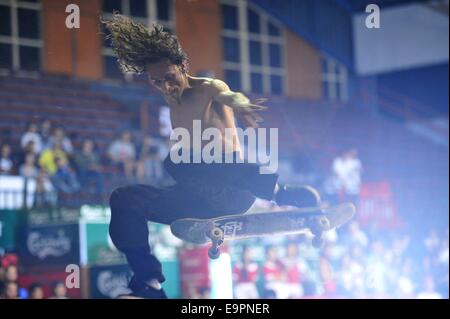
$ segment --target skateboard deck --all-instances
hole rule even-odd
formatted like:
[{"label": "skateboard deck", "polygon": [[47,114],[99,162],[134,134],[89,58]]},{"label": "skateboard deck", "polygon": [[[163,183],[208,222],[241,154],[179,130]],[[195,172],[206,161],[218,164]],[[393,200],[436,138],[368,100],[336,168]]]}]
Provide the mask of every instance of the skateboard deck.
[{"label": "skateboard deck", "polygon": [[321,246],[321,236],[323,232],[339,227],[351,220],[355,213],[355,206],[349,202],[335,206],[329,207],[316,207],[277,211],[263,212],[223,216],[210,219],[202,219],[188,218],[175,221],[171,224],[171,231],[177,237],[188,242],[199,245],[207,244],[208,242],[212,243],[212,248],[209,254],[218,253],[218,248],[224,241],[276,234],[283,234],[312,232],[316,239],[312,244],[316,246]]}]

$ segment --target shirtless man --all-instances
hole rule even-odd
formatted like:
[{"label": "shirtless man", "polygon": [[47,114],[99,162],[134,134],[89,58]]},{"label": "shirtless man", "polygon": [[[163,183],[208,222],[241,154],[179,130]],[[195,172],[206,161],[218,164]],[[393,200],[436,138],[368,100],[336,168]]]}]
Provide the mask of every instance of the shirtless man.
[{"label": "shirtless man", "polygon": [[[110,233],[112,240],[118,249],[124,253],[134,274],[130,283],[131,295],[146,298],[167,298],[160,284],[165,280],[160,263],[152,253],[148,243],[148,235],[147,221],[165,224],[169,224],[180,218],[211,218],[231,214],[241,214],[249,210],[258,198],[276,202],[278,205],[305,206],[316,206],[320,200],[318,193],[310,187],[296,187],[277,184],[278,174],[259,174],[259,165],[246,162],[236,163],[205,163],[202,158],[201,163],[174,163],[169,155],[164,162],[164,167],[177,183],[166,190],[142,184],[121,187],[113,191],[110,198],[111,214]],[[241,148],[236,137],[235,115],[246,126],[257,127],[260,118],[255,112],[264,108],[257,103],[253,103],[241,93],[231,91],[223,81],[215,79],[193,77],[187,73],[187,58],[176,37],[163,31],[161,27],[156,25],[149,29],[121,15],[115,15],[111,21],[103,21],[111,34],[112,47],[122,68],[128,71],[148,74],[150,83],[162,93],[170,107],[172,127],[187,129],[193,137],[193,120],[201,120],[202,129],[217,128],[221,133],[226,129],[233,130],[232,138],[227,140],[222,134],[223,149],[232,150],[233,156],[242,158]],[[190,149],[190,157],[199,150]]]}]

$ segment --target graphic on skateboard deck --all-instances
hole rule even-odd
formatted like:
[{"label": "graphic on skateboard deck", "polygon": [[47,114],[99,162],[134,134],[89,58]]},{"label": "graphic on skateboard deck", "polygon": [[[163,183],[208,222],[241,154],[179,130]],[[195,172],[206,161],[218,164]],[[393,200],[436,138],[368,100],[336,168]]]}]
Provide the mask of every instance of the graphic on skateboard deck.
[{"label": "graphic on skateboard deck", "polygon": [[177,220],[172,223],[170,227],[173,234],[177,237],[183,240],[194,244],[201,245],[206,244],[210,242],[212,245],[208,252],[210,258],[214,259],[219,257],[220,253],[219,248],[225,240],[233,240],[275,234],[284,234],[310,232],[314,235],[312,243],[314,247],[319,247],[323,244],[322,233],[329,230],[339,227],[351,220],[355,213],[355,206],[351,203],[346,203],[331,207],[316,207],[267,212],[263,212],[223,216],[210,219],[203,219],[189,218]]}]

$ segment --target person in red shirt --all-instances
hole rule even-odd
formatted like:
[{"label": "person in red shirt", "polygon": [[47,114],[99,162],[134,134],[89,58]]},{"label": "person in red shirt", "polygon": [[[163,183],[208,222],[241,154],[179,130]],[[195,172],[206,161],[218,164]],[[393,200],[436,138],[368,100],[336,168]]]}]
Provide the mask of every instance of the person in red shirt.
[{"label": "person in red shirt", "polygon": [[256,285],[257,279],[258,281],[259,268],[258,264],[252,261],[252,252],[249,247],[245,246],[242,252],[242,260],[235,265],[233,269],[233,280],[235,285],[234,290],[234,294],[236,299],[255,299],[259,298],[258,290]]},{"label": "person in red shirt", "polygon": [[264,264],[263,270],[264,278],[266,284],[265,286],[267,290],[271,290],[275,292],[276,298],[285,299],[289,297],[289,289],[287,283],[287,275],[286,268],[282,261],[279,259],[277,247],[273,246],[268,246],[266,250],[266,260]]},{"label": "person in red shirt", "polygon": [[298,250],[298,245],[294,242],[290,242],[287,247],[286,258],[284,259],[284,263],[286,268],[287,280],[287,285],[289,288],[290,298],[299,298],[303,296],[303,288],[301,282],[301,269]]}]

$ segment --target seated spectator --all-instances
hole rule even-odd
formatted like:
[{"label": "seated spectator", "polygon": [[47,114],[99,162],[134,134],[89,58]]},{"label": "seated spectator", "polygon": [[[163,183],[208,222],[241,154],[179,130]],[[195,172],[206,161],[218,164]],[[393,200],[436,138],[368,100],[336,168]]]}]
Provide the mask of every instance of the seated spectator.
[{"label": "seated spectator", "polygon": [[384,245],[382,241],[377,239],[371,242],[369,254],[367,258],[367,263],[366,272],[369,277],[368,279],[371,283],[370,288],[371,292],[377,297],[383,297],[387,290],[388,286],[388,277],[392,270],[388,267],[386,257],[386,251]]},{"label": "seated spectator", "polygon": [[18,269],[16,265],[12,264],[11,264],[6,267],[5,266],[4,277],[4,281],[7,282],[11,281],[16,282],[18,278]]},{"label": "seated spectator", "polygon": [[287,287],[289,291],[289,298],[299,298],[303,296],[303,288],[301,282],[302,278],[301,277],[301,270],[300,272],[301,267],[299,259],[299,254],[298,245],[294,242],[288,243],[286,256],[284,262],[286,268],[287,276]]},{"label": "seated spectator", "polygon": [[390,289],[393,284],[395,289],[396,289],[395,294],[397,298],[405,299],[409,299],[414,298],[415,283],[414,285],[413,281],[413,266],[411,260],[408,259],[401,265],[399,270],[399,274],[394,277],[391,273],[393,273],[392,269],[387,273],[391,276],[388,277],[388,285]]},{"label": "seated spectator", "polygon": [[52,283],[52,294],[50,298],[51,299],[68,299],[67,294],[67,289],[64,283],[65,282],[59,281]]},{"label": "seated spectator", "polygon": [[14,163],[12,157],[12,153],[11,146],[8,144],[3,144],[0,151],[0,175],[12,175],[14,172]]},{"label": "seated spectator", "polygon": [[43,149],[48,148],[49,148],[50,136],[51,138],[52,132],[52,123],[49,119],[45,119],[41,122],[40,129],[40,134],[42,141]]},{"label": "seated spectator", "polygon": [[287,299],[289,296],[289,290],[287,286],[287,277],[286,270],[284,265],[278,257],[278,249],[274,246],[268,246],[266,250],[266,256],[264,265],[263,270],[265,285],[266,290],[271,290],[275,292],[277,298],[283,299]]},{"label": "seated spectator", "polygon": [[78,176],[80,181],[80,184],[84,187],[88,187],[92,182],[95,186],[95,191],[98,195],[103,193],[103,176],[101,172],[100,160],[98,155],[95,151],[93,140],[87,139],[83,141],[83,142],[81,151],[75,154],[75,163],[77,167]]},{"label": "seated spectator", "polygon": [[327,246],[322,256],[319,257],[319,273],[323,288],[323,292],[325,296],[330,297],[334,295],[337,291],[337,285],[332,263],[333,247],[331,246]]},{"label": "seated spectator", "polygon": [[65,132],[63,128],[61,127],[56,127],[52,135],[49,140],[49,145],[47,147],[52,148],[55,143],[60,144],[62,149],[66,154],[71,155],[73,154],[73,146],[71,141],[69,137],[67,137]]},{"label": "seated spectator", "polygon": [[343,242],[349,247],[350,247],[354,245],[359,245],[362,247],[366,247],[368,243],[368,238],[364,231],[361,229],[359,223],[356,221],[351,221],[348,225],[348,232],[344,235]]},{"label": "seated spectator", "polygon": [[43,147],[42,143],[42,139],[39,133],[38,132],[38,125],[35,123],[30,123],[28,126],[27,131],[22,135],[21,140],[21,147],[23,150],[30,141],[34,143],[37,154],[41,152]]},{"label": "seated spectator", "polygon": [[143,143],[138,153],[138,158],[136,170],[137,179],[141,182],[147,182],[158,183],[164,176],[163,161],[168,152],[164,142],[150,136],[146,136],[143,141]]},{"label": "seated spectator", "polygon": [[39,154],[37,153],[36,148],[34,141],[30,140],[31,141],[28,141],[24,148],[23,148],[18,152],[17,161],[18,165],[23,165],[25,162],[26,156],[29,154],[31,154],[38,158]]},{"label": "seated spectator", "polygon": [[38,177],[39,173],[39,171],[36,165],[36,158],[34,154],[30,153],[26,155],[25,159],[25,163],[20,166],[19,170],[19,174],[24,177],[27,178],[32,178],[34,179]]},{"label": "seated spectator", "polygon": [[258,264],[252,261],[252,257],[250,248],[244,246],[242,254],[242,261],[236,264],[233,269],[234,293],[236,299],[255,299],[259,298],[259,294],[256,286],[256,282],[258,278],[258,274],[259,270]]},{"label": "seated spectator", "polygon": [[112,162],[117,165],[122,169],[125,174],[127,178],[133,178],[133,173],[135,166],[135,162],[136,152],[134,144],[131,141],[131,136],[130,132],[124,131],[121,135],[120,139],[115,140],[110,146],[108,150],[108,155]]},{"label": "seated spectator", "polygon": [[34,282],[36,283],[32,283],[28,289],[29,297],[29,299],[44,299],[44,292],[42,284],[38,282]]},{"label": "seated spectator", "polygon": [[53,183],[58,190],[68,194],[77,192],[81,188],[75,174],[74,170],[70,167],[69,163],[66,159],[57,157],[55,160],[56,161],[57,169],[55,173],[51,175],[51,179]]},{"label": "seated spectator", "polygon": [[44,150],[41,154],[39,158],[38,162],[41,168],[51,175],[53,175],[57,170],[56,158],[60,158],[63,161],[67,162],[68,160],[67,155],[62,148],[62,147],[61,143],[53,143],[52,148]]},{"label": "seated spectator", "polygon": [[[3,278],[5,284],[4,291],[6,294],[6,298],[8,299],[12,299],[19,298],[19,296],[26,296],[27,294],[26,290],[22,288],[19,288],[18,283],[17,285],[18,275],[18,270],[17,265],[13,264],[9,264],[9,265],[5,267],[4,276],[3,274],[4,280]],[[14,285],[9,285],[12,284]]]},{"label": "seated spectator", "polygon": [[340,271],[337,277],[338,281],[338,287],[339,293],[346,296],[355,297],[360,297],[364,296],[365,292],[365,286],[364,267],[357,260],[353,260],[350,255],[344,255],[341,259]]},{"label": "seated spectator", "polygon": [[3,289],[2,296],[1,294],[0,299],[19,299],[19,287],[17,283],[18,282],[10,281],[9,282],[5,282]]},{"label": "seated spectator", "polygon": [[41,170],[38,175],[36,182],[36,189],[34,198],[34,202],[33,207],[52,207],[56,206],[57,202],[57,195],[55,190],[49,178],[47,173],[45,171]]}]

